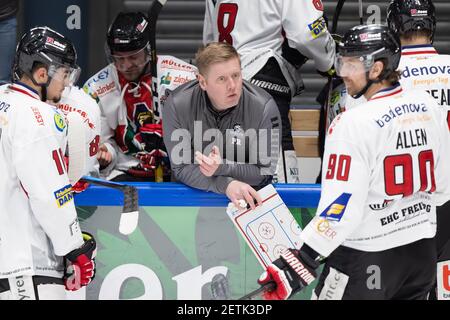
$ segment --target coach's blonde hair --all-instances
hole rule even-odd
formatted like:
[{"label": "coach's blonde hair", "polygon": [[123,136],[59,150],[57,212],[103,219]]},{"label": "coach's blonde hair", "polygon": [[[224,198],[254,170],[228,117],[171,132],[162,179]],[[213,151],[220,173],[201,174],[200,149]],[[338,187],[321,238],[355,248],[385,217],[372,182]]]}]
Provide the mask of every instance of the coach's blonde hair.
[{"label": "coach's blonde hair", "polygon": [[238,53],[235,48],[227,43],[223,42],[212,42],[201,48],[200,47],[195,56],[198,70],[201,75],[205,76],[208,71],[209,67],[213,64],[217,63],[224,62],[237,58],[240,64],[240,58]]}]

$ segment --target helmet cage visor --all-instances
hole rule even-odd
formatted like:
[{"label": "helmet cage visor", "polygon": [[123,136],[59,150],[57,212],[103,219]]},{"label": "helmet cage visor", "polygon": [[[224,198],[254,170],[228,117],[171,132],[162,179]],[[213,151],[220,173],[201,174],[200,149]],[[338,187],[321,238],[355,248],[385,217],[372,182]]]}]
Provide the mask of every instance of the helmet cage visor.
[{"label": "helmet cage visor", "polygon": [[341,77],[350,77],[361,74],[364,74],[370,71],[376,60],[378,55],[384,52],[386,50],[384,47],[379,49],[368,54],[363,54],[356,52],[356,51],[352,53],[340,52],[337,53],[335,59],[335,66],[337,75]]},{"label": "helmet cage visor", "polygon": [[150,50],[150,46],[148,42],[144,47],[140,49],[135,51],[125,52],[120,52],[120,51],[112,53],[108,46],[106,44],[105,48],[107,59],[109,63],[113,63],[116,68],[119,72],[124,72],[134,67],[141,68],[145,67],[151,59]]},{"label": "helmet cage visor", "polygon": [[81,73],[81,69],[77,66],[78,67],[70,67],[63,64],[53,63],[48,66],[48,74],[52,81],[62,82],[65,87],[70,87],[75,84],[78,80]]}]

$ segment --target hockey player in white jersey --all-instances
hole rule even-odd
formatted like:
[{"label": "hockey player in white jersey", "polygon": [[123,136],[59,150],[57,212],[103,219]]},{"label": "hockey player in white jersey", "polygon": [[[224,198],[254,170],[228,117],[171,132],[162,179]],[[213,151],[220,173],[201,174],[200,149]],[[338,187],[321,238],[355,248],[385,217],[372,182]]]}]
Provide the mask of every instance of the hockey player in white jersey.
[{"label": "hockey player in white jersey", "polygon": [[96,245],[92,236],[81,233],[75,209],[70,185],[62,157],[67,129],[64,117],[58,110],[43,101],[50,100],[56,102],[61,98],[62,91],[76,80],[79,70],[76,64],[76,53],[71,41],[47,27],[39,27],[31,30],[23,36],[17,47],[14,71],[15,75],[15,83],[0,88],[0,233],[0,299],[65,299],[65,289],[76,290],[90,283],[94,275],[95,269],[94,261]]},{"label": "hockey player in white jersey", "polygon": [[[388,8],[387,22],[391,29],[399,34],[402,46],[402,54],[399,69],[402,73],[401,84],[405,90],[425,90],[447,111],[447,119],[450,131],[450,55],[439,54],[432,44],[436,27],[435,8],[431,0],[393,0]],[[437,208],[437,228],[436,241],[438,252],[438,278],[437,292],[431,292],[432,299],[436,294],[438,299],[450,298],[450,252],[450,202]]]},{"label": "hockey player in white jersey", "polygon": [[442,204],[450,198],[449,170],[450,146],[446,121],[442,110],[430,96],[423,92],[405,92],[398,82],[399,75],[396,71],[400,60],[400,40],[388,27],[379,25],[356,26],[347,32],[338,48],[335,71],[344,79],[349,94],[363,93],[368,102],[345,112],[335,118],[329,129],[325,147],[321,197],[316,215],[299,236],[304,243],[299,250],[288,249],[269,267],[259,280],[261,285],[274,280],[277,286],[275,290],[265,293],[265,298],[284,299],[312,282],[316,277],[316,269],[321,259],[326,257],[326,262],[313,297],[321,299],[425,299],[436,278],[436,253],[434,239],[436,231],[436,205]]},{"label": "hockey player in white jersey", "polygon": [[300,1],[296,0],[262,0],[258,1],[238,0],[206,0],[203,39],[204,44],[214,41],[225,41],[234,46],[241,56],[243,78],[264,89],[271,94],[278,105],[282,120],[282,147],[284,151],[280,160],[277,172],[278,182],[299,183],[298,163],[294,149],[289,116],[291,97],[300,93],[303,88],[303,83],[298,70],[282,56],[282,49],[285,38],[290,47],[296,50],[309,59],[314,59],[316,70],[326,73],[331,69],[334,61],[335,49],[335,44],[327,29],[323,14],[323,5],[321,0]]},{"label": "hockey player in white jersey", "polygon": [[[155,169],[161,164],[164,171],[164,181],[170,180],[170,165],[162,137],[161,111],[153,108],[151,85],[149,30],[150,26],[147,17],[140,12],[118,13],[109,29],[107,36],[107,55],[111,63],[89,79],[85,84],[83,89],[94,97],[101,111],[101,138],[98,157],[100,165],[100,175],[108,179],[119,180],[151,181],[155,180]],[[166,98],[165,89],[172,90],[181,84],[196,79],[196,67],[172,56],[158,56],[157,64],[159,81],[158,90],[161,106]]]}]

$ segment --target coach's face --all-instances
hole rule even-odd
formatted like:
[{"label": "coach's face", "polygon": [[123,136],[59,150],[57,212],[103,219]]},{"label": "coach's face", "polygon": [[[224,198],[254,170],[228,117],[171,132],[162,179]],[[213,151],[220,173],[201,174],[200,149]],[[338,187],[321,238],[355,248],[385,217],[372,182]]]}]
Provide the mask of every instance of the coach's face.
[{"label": "coach's face", "polygon": [[242,82],[241,66],[238,58],[234,58],[227,61],[213,64],[210,66],[204,75],[199,74],[198,78],[200,86],[206,92],[214,107],[216,109],[220,111],[230,108],[237,105],[241,96],[243,83]]}]

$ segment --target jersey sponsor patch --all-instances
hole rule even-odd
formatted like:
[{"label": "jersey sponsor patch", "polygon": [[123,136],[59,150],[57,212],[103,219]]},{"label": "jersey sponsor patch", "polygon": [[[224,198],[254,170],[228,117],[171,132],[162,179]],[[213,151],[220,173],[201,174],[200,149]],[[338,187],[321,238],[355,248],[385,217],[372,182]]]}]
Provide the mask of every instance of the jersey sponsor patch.
[{"label": "jersey sponsor patch", "polygon": [[326,25],[326,23],[323,17],[320,17],[320,18],[316,20],[310,24],[308,24],[308,27],[310,31],[312,38],[314,39],[318,37],[323,33],[324,33],[327,28]]},{"label": "jersey sponsor patch", "polygon": [[36,120],[39,126],[44,126],[44,121],[42,116],[40,112],[39,113],[39,109],[35,107],[31,107],[31,111],[32,110]]},{"label": "jersey sponsor patch", "polygon": [[315,223],[316,231],[318,234],[322,236],[328,240],[332,240],[336,237],[337,233],[334,229],[330,227],[330,224],[328,220],[326,219],[318,219]]},{"label": "jersey sponsor patch", "polygon": [[57,201],[57,206],[60,207],[64,206],[64,205],[73,200],[72,187],[70,184],[60,189],[55,191],[54,194]]},{"label": "jersey sponsor patch", "polygon": [[347,193],[343,193],[319,215],[326,220],[330,220],[339,222],[344,214],[349,200],[351,196],[351,194]]},{"label": "jersey sponsor patch", "polygon": [[63,116],[58,113],[55,113],[54,115],[54,119],[55,125],[57,130],[61,132],[66,128],[66,124]]}]

